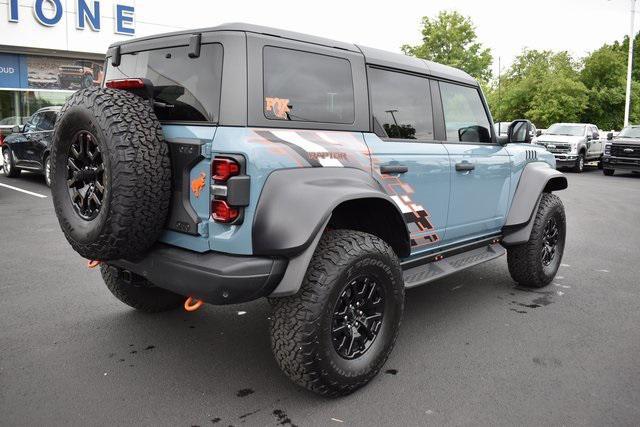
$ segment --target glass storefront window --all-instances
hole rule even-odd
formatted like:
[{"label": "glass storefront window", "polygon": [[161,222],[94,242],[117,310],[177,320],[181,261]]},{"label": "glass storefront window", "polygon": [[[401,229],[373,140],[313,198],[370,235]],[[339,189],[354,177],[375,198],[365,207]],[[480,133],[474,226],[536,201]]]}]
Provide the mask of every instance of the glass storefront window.
[{"label": "glass storefront window", "polygon": [[0,126],[13,126],[17,124],[24,124],[20,115],[19,94],[15,91],[0,91]]},{"label": "glass storefront window", "polygon": [[61,106],[69,97],[74,91],[22,91],[0,90],[0,127],[19,125],[23,125],[35,111],[41,108],[51,106]]},{"label": "glass storefront window", "polygon": [[29,117],[39,109],[44,107],[55,106],[62,106],[71,95],[72,91],[23,91],[19,93],[21,98],[20,102],[21,110],[21,115],[24,117]]}]

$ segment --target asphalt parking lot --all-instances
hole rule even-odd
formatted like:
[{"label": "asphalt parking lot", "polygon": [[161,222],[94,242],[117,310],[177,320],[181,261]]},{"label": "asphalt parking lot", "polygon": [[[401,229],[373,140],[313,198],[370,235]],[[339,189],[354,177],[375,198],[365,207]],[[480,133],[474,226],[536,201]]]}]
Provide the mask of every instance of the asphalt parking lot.
[{"label": "asphalt parking lot", "polygon": [[[640,175],[620,174],[609,178],[593,167],[581,175],[567,173],[570,189],[559,193],[567,209],[568,235],[564,260],[555,283],[537,292],[518,288],[510,278],[504,257],[407,293],[406,312],[397,345],[383,372],[367,387],[344,399],[327,400],[291,385],[272,359],[268,335],[269,306],[266,301],[223,307],[208,306],[191,315],[181,311],[156,315],[139,314],[112,297],[97,271],[87,271],[85,263],[68,245],[58,227],[48,190],[39,176],[24,174],[22,179],[0,178],[0,425],[299,425],[638,425],[640,416]],[[34,193],[29,194],[2,186],[9,185]]]}]

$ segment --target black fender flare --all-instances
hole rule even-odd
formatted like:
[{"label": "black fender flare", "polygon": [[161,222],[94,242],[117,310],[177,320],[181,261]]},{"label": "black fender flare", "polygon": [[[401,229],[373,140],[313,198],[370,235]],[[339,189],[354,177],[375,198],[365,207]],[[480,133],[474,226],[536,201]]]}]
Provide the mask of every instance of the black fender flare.
[{"label": "black fender flare", "polygon": [[[382,199],[392,205],[403,225],[402,212],[393,201],[383,190],[378,181],[365,171],[353,168],[297,168],[276,170],[269,175],[260,195],[254,216],[252,232],[253,254],[259,255],[292,257],[304,251],[323,230],[335,208],[343,202],[358,199]],[[409,230],[405,228],[403,240],[410,249]]]},{"label": "black fender flare", "polygon": [[529,239],[531,228],[533,224],[532,220],[536,211],[539,201],[543,192],[551,192],[566,189],[568,186],[567,178],[564,174],[552,168],[549,164],[542,162],[534,162],[526,165],[520,177],[507,217],[503,230],[503,244],[506,246],[524,243]]}]

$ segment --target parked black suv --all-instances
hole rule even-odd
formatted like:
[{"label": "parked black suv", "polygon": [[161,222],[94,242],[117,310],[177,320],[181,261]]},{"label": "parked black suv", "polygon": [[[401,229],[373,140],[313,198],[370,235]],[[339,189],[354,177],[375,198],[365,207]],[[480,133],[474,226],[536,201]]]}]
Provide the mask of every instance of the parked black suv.
[{"label": "parked black suv", "polygon": [[12,133],[5,138],[1,148],[4,162],[4,174],[9,177],[18,177],[23,169],[29,171],[44,173],[46,185],[50,187],[50,167],[49,154],[54,125],[60,112],[61,106],[43,108],[35,112],[24,126],[15,126]]},{"label": "parked black suv", "polygon": [[616,170],[623,170],[635,172],[640,172],[640,125],[625,127],[614,139],[612,133],[608,133],[608,141],[605,147],[605,151],[603,159],[603,173],[608,176],[612,176]]}]

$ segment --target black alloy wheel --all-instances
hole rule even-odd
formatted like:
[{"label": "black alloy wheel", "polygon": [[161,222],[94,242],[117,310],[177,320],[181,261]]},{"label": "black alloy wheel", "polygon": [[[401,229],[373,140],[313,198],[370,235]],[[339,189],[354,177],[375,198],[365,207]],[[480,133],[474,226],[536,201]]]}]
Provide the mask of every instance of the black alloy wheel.
[{"label": "black alloy wheel", "polygon": [[373,276],[364,275],[358,277],[347,284],[341,293],[334,308],[332,332],[332,341],[337,354],[346,359],[355,359],[364,354],[371,346],[377,337],[383,323],[385,296],[384,288],[377,283]]},{"label": "black alloy wheel", "polygon": [[555,258],[557,250],[557,247],[560,235],[557,218],[553,215],[547,223],[543,237],[543,244],[541,254],[541,259],[544,266],[547,267],[552,263]]},{"label": "black alloy wheel", "polygon": [[81,130],[75,134],[70,145],[67,166],[67,185],[73,208],[82,219],[90,221],[97,217],[103,204],[105,194],[104,177],[104,168],[103,159],[95,136],[86,130]]}]

